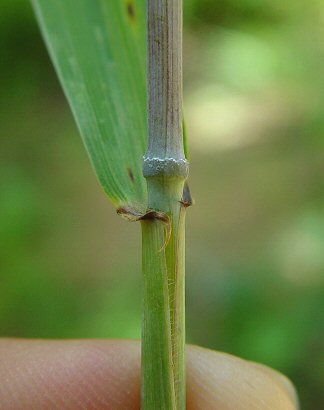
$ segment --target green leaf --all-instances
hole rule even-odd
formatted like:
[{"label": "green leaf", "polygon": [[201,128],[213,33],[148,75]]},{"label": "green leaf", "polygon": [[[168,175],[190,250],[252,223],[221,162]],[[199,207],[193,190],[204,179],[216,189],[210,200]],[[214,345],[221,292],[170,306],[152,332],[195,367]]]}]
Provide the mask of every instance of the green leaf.
[{"label": "green leaf", "polygon": [[145,210],[147,201],[146,183],[142,175],[142,159],[146,146],[146,78],[145,74],[146,58],[146,13],[145,0],[31,0],[51,57],[70,105],[93,166],[104,189],[116,207],[129,207],[140,213]]}]

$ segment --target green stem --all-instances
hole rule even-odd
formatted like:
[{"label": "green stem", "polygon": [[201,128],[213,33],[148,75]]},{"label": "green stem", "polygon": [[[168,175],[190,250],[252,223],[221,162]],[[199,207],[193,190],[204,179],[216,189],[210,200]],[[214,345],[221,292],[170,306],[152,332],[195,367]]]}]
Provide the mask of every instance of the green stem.
[{"label": "green stem", "polygon": [[[170,226],[165,222],[153,217],[142,221],[143,255],[144,290],[144,304],[142,358],[142,410],[153,410],[185,409],[185,325],[184,292],[184,240],[185,232],[184,228],[185,210],[181,203],[183,187],[183,180],[179,178],[156,178],[148,182],[149,191],[151,195],[151,204],[168,215]],[[161,192],[163,192],[163,200],[161,201]],[[157,199],[158,204],[154,204]],[[171,232],[169,237],[169,228]]]}]

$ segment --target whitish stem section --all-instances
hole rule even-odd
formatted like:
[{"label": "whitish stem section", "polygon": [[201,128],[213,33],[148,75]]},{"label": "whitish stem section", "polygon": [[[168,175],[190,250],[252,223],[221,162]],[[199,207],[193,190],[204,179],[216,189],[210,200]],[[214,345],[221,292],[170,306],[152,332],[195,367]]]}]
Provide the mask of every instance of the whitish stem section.
[{"label": "whitish stem section", "polygon": [[182,82],[182,0],[147,0],[148,32],[148,60],[147,75],[148,97],[148,128],[149,138],[147,151],[145,157],[151,159],[157,158],[161,160],[169,159],[180,160],[185,160],[183,145]]}]

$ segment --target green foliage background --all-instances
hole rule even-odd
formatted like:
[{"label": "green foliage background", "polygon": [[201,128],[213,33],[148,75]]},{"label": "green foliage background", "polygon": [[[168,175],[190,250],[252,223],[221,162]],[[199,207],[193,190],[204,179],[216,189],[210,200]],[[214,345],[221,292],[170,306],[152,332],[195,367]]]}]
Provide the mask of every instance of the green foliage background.
[{"label": "green foliage background", "polygon": [[[324,85],[324,5],[319,1],[260,2],[249,0],[216,2],[212,0],[185,0],[185,109],[191,157],[191,188],[197,204],[188,211],[187,294],[187,329],[189,341],[268,364],[287,374],[297,386],[304,409],[318,410],[324,401],[324,342]],[[118,217],[97,183],[42,41],[30,5],[24,0],[3,0],[0,6],[1,75],[0,226],[1,258],[0,283],[0,331],[3,336],[34,337],[140,337],[141,282],[140,239],[139,225],[126,223]]]}]

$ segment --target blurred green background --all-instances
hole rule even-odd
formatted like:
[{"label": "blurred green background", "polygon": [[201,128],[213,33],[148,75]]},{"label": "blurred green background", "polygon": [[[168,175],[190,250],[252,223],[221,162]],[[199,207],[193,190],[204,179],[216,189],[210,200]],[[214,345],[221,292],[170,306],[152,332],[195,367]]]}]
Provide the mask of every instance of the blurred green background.
[{"label": "blurred green background", "polygon": [[[322,1],[194,0],[185,0],[185,35],[184,42],[185,109],[191,156],[191,189],[197,204],[188,210],[187,247],[187,341],[265,363],[287,374],[297,386],[303,409],[319,410],[324,404],[324,6]],[[140,338],[141,295],[140,226],[122,221],[116,214],[97,183],[40,36],[30,5],[26,0],[2,0],[0,7],[1,85],[0,239],[1,244],[0,299],[0,331],[3,336],[59,338],[92,337]]]}]

